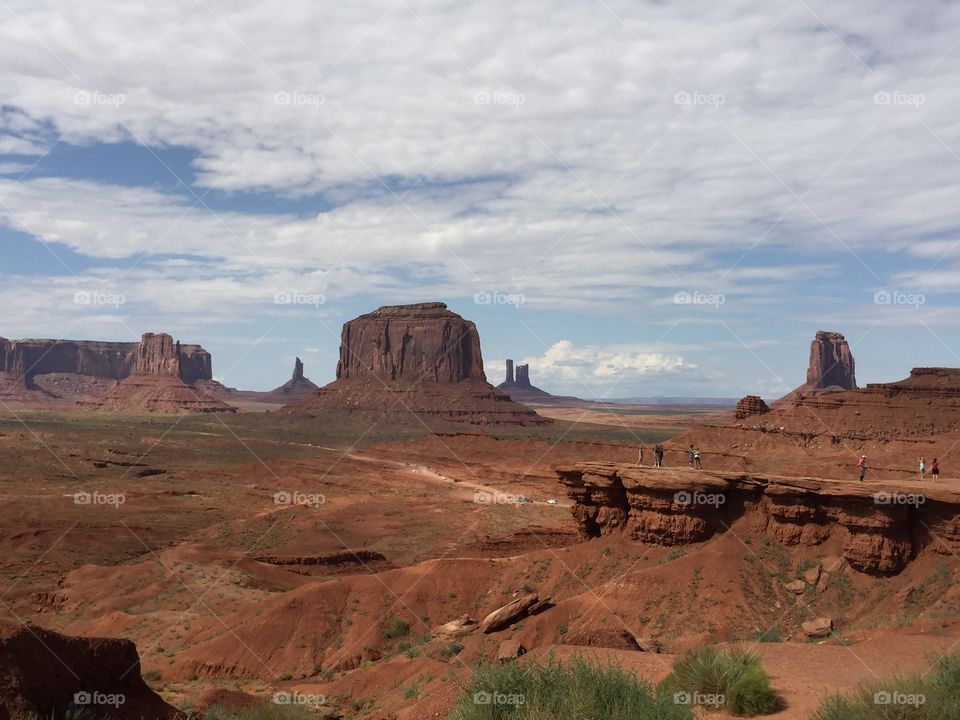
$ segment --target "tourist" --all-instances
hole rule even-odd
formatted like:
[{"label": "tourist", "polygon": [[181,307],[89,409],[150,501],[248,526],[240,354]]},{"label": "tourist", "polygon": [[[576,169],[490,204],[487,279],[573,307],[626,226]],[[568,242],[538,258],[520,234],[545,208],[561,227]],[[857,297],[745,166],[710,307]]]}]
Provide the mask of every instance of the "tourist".
[{"label": "tourist", "polygon": [[939,465],[937,458],[934,458],[931,464],[931,469],[932,479],[934,482],[938,481],[939,477],[940,470]]},{"label": "tourist", "polygon": [[859,469],[859,479],[862,483],[864,481],[865,473],[867,468],[866,459],[866,455],[862,455],[858,461],[857,466]]},{"label": "tourist", "polygon": [[919,460],[919,471],[921,480],[923,480],[925,475],[925,461],[922,456]]},{"label": "tourist", "polygon": [[694,466],[695,452],[694,447],[691,443],[688,450],[688,459],[689,465],[691,468]]},{"label": "tourist", "polygon": [[655,467],[659,468],[662,467],[663,456],[664,454],[664,449],[662,445],[658,444],[655,448]]},{"label": "tourist", "polygon": [[702,469],[701,460],[701,454],[699,448],[694,449],[694,455],[695,465],[697,469]]},{"label": "tourist", "polygon": [[644,447],[641,445],[639,448],[639,455],[637,463],[638,467],[643,465],[644,455]]}]

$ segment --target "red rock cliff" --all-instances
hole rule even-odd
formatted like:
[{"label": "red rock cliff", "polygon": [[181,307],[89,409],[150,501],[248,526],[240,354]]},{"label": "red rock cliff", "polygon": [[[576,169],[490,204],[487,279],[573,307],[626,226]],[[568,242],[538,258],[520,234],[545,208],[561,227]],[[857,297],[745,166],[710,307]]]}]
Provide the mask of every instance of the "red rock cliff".
[{"label": "red rock cliff", "polygon": [[[817,546],[832,538],[841,542],[844,556],[854,568],[868,573],[891,574],[899,572],[923,547],[930,546],[937,553],[953,554],[960,550],[960,493],[946,489],[904,490],[902,486],[738,473],[645,468],[611,463],[583,463],[556,470],[575,503],[572,511],[584,538],[622,532],[638,542],[666,545],[680,545],[704,541],[742,519],[758,534],[770,536],[785,544]],[[907,502],[912,493],[923,501]]]},{"label": "red rock cliff", "polygon": [[838,388],[848,390],[856,388],[855,363],[848,344],[843,335],[836,332],[818,331],[811,344],[806,383],[802,389],[808,391],[814,391],[829,388]]},{"label": "red rock cliff", "polygon": [[337,369],[337,379],[350,380],[373,374],[385,382],[424,382],[454,383],[470,378],[485,381],[479,338],[475,324],[448,310],[444,303],[435,302],[409,305],[385,306],[346,323],[342,331],[339,363]]}]

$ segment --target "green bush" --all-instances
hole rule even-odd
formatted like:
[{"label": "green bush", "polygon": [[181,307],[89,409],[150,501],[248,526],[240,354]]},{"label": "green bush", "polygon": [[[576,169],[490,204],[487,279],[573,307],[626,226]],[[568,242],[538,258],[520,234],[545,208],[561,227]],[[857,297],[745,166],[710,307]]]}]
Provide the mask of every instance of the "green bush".
[{"label": "green bush", "polygon": [[934,664],[930,672],[920,675],[897,677],[864,684],[848,697],[836,695],[827,698],[814,716],[814,720],[897,720],[909,718],[909,720],[960,720],[960,652],[940,659]]},{"label": "green bush", "polygon": [[230,710],[217,706],[212,706],[201,716],[195,720],[307,720],[310,716],[304,706],[283,705],[271,703],[268,705],[234,710]]},{"label": "green bush", "polygon": [[752,716],[771,713],[777,708],[777,698],[770,686],[769,677],[763,669],[758,655],[745,647],[737,646],[724,651],[708,646],[687,653],[675,662],[673,672],[661,684],[661,691],[665,693],[674,692],[686,702],[708,705],[722,706],[731,714],[739,716]]},{"label": "green bush", "polygon": [[384,636],[389,639],[393,639],[406,636],[409,634],[411,627],[408,623],[398,619],[392,619],[387,624],[383,632]]},{"label": "green bush", "polygon": [[733,715],[750,717],[772,713],[776,709],[777,699],[770,687],[770,678],[759,665],[747,668],[729,687],[726,692],[726,707]]},{"label": "green bush", "polygon": [[569,720],[573,718],[605,720],[694,720],[689,707],[675,703],[673,697],[655,689],[615,665],[602,666],[577,658],[563,665],[551,658],[547,661],[515,663],[478,667],[474,672],[472,684],[449,714],[449,720]]}]

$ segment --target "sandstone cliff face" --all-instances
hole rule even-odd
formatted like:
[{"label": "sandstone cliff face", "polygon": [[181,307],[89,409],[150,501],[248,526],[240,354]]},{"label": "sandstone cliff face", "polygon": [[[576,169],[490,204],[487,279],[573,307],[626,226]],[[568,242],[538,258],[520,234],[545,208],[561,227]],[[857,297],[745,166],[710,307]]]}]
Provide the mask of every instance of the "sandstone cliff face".
[{"label": "sandstone cliff face", "polygon": [[286,413],[317,414],[335,411],[428,415],[449,421],[479,424],[537,424],[549,422],[529,409],[515,403],[486,383],[478,333],[473,323],[448,310],[444,303],[423,303],[414,305],[386,306],[345,323],[341,337],[340,358],[335,381],[285,408]]},{"label": "sandstone cliff face", "polygon": [[475,325],[447,309],[446,304],[435,302],[397,306],[385,306],[346,323],[342,332],[337,378],[345,380],[362,378],[371,375],[388,382],[424,382],[455,383],[469,378],[485,381],[479,338]]},{"label": "sandstone cliff face", "polygon": [[937,552],[954,553],[960,548],[960,492],[938,489],[927,492],[919,503],[889,501],[893,496],[904,497],[901,486],[732,473],[645,468],[611,463],[585,463],[556,470],[575,503],[572,512],[585,538],[620,532],[639,542],[667,545],[679,545],[703,541],[715,534],[726,532],[734,522],[745,522],[752,531],[790,545],[819,545],[835,539],[843,546],[843,554],[853,568],[872,574],[897,574],[923,547],[930,546]]},{"label": "sandstone cliff face", "polygon": [[[122,380],[135,372],[141,357],[143,343],[122,343],[87,341],[53,340],[27,340],[11,341],[0,338],[0,372],[4,372],[17,379],[27,387],[34,387],[33,378],[38,375],[61,373],[79,375],[112,380]],[[202,379],[212,379],[212,363],[210,354],[199,345],[185,345],[180,347],[180,374],[185,382],[192,383]],[[149,343],[157,343],[157,335],[146,335],[143,340],[150,338]],[[151,361],[144,358],[143,370],[148,370]],[[148,352],[156,355],[158,345]]]},{"label": "sandstone cliff face", "polygon": [[834,387],[847,390],[856,389],[855,364],[847,342],[841,333],[818,331],[811,345],[806,383],[803,389],[807,391],[815,391]]},{"label": "sandstone cliff face", "polygon": [[[64,717],[74,702],[75,693],[95,694],[101,705],[91,705],[89,709],[98,715],[105,712],[117,720],[130,720],[145,717],[161,719],[173,718],[179,714],[149,688],[140,676],[140,659],[135,645],[130,640],[116,639],[71,637],[35,626],[27,627],[5,620],[0,620],[0,720],[15,717]],[[123,701],[115,706],[104,707],[104,695],[123,695]]]}]

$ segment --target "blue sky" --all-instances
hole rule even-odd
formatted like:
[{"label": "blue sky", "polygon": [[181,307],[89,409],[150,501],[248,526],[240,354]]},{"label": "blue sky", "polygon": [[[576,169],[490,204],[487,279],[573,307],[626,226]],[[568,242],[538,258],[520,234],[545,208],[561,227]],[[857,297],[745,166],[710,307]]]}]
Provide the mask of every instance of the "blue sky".
[{"label": "blue sky", "polygon": [[298,354],[316,383],[333,379],[341,323],[383,304],[440,300],[478,324],[491,379],[499,380],[504,357],[530,362],[533,382],[553,392],[583,396],[782,394],[803,381],[809,343],[817,329],[842,331],[851,342],[861,383],[898,379],[918,365],[960,365],[957,304],[960,212],[960,7],[936,4],[918,14],[896,2],[683,3],[496,1],[466,8],[432,0],[352,3],[334,10],[296,1],[281,13],[263,2],[85,3],[12,0],[0,29],[0,296],[5,309],[0,336],[130,340],[147,331],[164,331],[213,351],[216,375],[232,386],[265,390],[285,381]]}]

